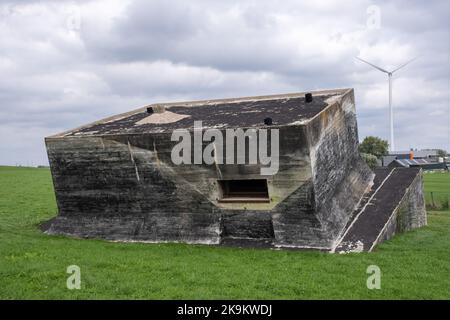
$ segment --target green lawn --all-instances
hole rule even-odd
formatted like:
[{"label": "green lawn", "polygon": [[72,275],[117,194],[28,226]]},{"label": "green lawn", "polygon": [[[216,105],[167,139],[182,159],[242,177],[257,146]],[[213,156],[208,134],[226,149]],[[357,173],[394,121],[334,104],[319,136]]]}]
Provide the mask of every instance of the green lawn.
[{"label": "green lawn", "polygon": [[[40,232],[37,225],[55,215],[56,208],[49,169],[0,167],[0,299],[59,299],[87,298],[202,299],[222,298],[227,299],[327,299],[357,298],[370,299],[450,299],[450,211],[429,212],[429,226],[398,236],[380,245],[373,253],[338,255],[317,252],[283,251],[260,249],[243,249],[175,244],[159,244],[113,243],[96,240],[80,240],[46,235]],[[378,265],[382,270],[381,290],[369,290],[366,286],[366,268],[373,264]],[[67,290],[66,285],[66,267],[73,264],[81,267],[81,290]],[[430,177],[426,175],[426,187],[441,189],[434,180],[436,176]]]},{"label": "green lawn", "polygon": [[429,173],[425,173],[424,176],[425,185],[426,185],[425,195],[427,206],[432,208],[435,207],[441,209],[449,209],[450,195],[450,172],[442,173],[435,173],[431,172]]}]

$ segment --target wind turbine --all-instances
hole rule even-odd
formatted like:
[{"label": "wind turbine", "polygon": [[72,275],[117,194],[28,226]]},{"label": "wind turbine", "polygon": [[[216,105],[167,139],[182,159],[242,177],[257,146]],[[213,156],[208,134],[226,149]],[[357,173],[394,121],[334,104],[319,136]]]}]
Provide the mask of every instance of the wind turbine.
[{"label": "wind turbine", "polygon": [[391,71],[388,71],[382,68],[362,59],[358,57],[355,58],[359,60],[388,75],[389,89],[389,109],[390,131],[390,140],[389,147],[390,151],[395,151],[394,134],[393,117],[392,96],[392,77],[393,73],[399,70],[404,67],[408,64],[416,59],[416,58],[410,60]]}]

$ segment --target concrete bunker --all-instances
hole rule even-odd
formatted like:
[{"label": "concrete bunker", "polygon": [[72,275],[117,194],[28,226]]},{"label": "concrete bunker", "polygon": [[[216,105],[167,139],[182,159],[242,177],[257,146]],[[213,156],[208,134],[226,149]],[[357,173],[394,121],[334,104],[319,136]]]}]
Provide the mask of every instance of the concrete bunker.
[{"label": "concrete bunker", "polygon": [[[373,250],[376,244],[398,232],[426,225],[420,170],[395,168],[388,172],[370,170],[359,156],[355,102],[352,88],[312,92],[215,100],[181,102],[152,105],[45,138],[59,212],[56,218],[46,224],[46,233],[122,241],[169,242],[301,248],[340,252]],[[210,140],[203,138],[208,129],[225,138],[230,130],[254,130],[258,139],[245,138],[244,159],[227,159],[228,144],[220,150]],[[258,154],[257,161],[249,161],[250,150],[268,130],[273,130],[268,137],[278,139],[276,169],[272,174],[267,174],[268,163],[263,161],[264,154]],[[183,131],[191,147],[214,152],[207,162],[190,155],[179,163],[174,163],[172,155],[179,141],[172,139],[173,133]],[[200,121],[203,127],[197,129],[194,124]],[[269,148],[274,140],[267,139]]]}]

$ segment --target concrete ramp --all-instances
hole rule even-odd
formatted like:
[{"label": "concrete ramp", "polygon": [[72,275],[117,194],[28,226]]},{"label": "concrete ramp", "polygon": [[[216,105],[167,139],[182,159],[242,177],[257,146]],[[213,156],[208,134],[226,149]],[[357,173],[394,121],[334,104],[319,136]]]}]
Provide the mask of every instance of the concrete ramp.
[{"label": "concrete ramp", "polygon": [[422,189],[422,181],[421,170],[417,168],[384,168],[375,170],[375,177],[374,184],[370,192],[365,196],[357,210],[353,213],[353,217],[335,246],[331,252],[344,253],[353,252],[372,251],[377,244],[392,237],[396,233],[402,232],[426,225],[426,214]]}]

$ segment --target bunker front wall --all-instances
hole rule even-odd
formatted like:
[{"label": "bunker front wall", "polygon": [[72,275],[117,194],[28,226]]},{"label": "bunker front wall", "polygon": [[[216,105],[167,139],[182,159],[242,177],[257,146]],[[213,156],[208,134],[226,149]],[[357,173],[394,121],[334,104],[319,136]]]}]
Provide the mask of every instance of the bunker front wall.
[{"label": "bunker front wall", "polygon": [[126,137],[71,137],[47,139],[47,148],[54,184],[59,213],[47,232],[59,234],[66,234],[82,237],[104,238],[114,240],[159,241],[179,241],[209,243],[219,243],[219,220],[202,195],[195,191],[190,185],[180,184],[160,169],[162,165],[154,148],[155,141],[164,141],[166,135],[156,135],[151,137],[143,136],[135,138],[149,144],[149,149],[138,148],[131,145]]},{"label": "bunker front wall", "polygon": [[[196,243],[219,244],[222,237],[255,238],[273,238],[275,244],[304,245],[316,245],[322,241],[323,233],[314,211],[314,199],[308,143],[304,126],[280,126],[280,155],[278,172],[270,176],[262,176],[260,169],[267,166],[244,164],[188,164],[174,165],[171,160],[171,150],[177,142],[171,141],[169,133],[161,133],[126,135],[78,136],[47,138],[46,143],[55,189],[59,214],[48,229],[48,233],[131,241],[177,241]],[[217,181],[229,179],[267,179],[270,203],[221,203]]]}]

